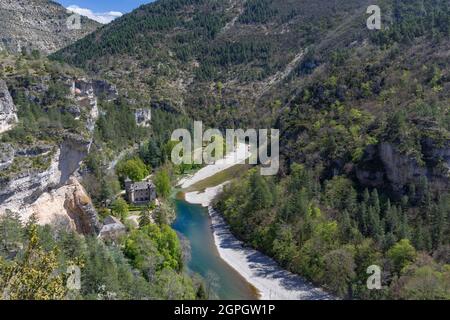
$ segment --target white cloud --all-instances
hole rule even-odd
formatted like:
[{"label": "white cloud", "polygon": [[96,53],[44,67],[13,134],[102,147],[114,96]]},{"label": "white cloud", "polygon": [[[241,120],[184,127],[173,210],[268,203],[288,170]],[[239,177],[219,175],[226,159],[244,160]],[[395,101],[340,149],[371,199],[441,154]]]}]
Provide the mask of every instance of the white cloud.
[{"label": "white cloud", "polygon": [[72,5],[68,7],[67,6],[67,10],[71,12],[76,13],[82,16],[85,16],[91,19],[103,24],[107,24],[114,20],[115,19],[124,15],[120,12],[113,11],[101,13],[97,13],[92,11],[92,10],[85,8],[80,8],[80,7],[76,5]]}]

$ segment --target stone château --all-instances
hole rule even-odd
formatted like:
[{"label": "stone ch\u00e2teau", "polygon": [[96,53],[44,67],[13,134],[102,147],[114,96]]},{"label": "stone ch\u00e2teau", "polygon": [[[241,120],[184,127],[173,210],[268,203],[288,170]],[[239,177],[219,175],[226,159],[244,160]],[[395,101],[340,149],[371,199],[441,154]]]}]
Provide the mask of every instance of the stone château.
[{"label": "stone ch\u00e2teau", "polygon": [[128,177],[125,181],[125,186],[127,199],[130,204],[140,205],[143,204],[147,204],[153,201],[157,198],[156,189],[155,185],[150,181],[146,181],[133,183]]}]

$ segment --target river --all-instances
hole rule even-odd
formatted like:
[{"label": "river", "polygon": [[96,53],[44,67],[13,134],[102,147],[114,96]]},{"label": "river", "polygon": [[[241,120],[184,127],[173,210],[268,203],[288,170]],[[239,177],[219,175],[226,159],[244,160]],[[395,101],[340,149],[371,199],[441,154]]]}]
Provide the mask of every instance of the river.
[{"label": "river", "polygon": [[[176,199],[177,218],[173,225],[174,229],[190,241],[191,249],[191,259],[187,266],[192,272],[197,273],[204,277],[208,283],[215,283],[214,287],[217,298],[225,300],[261,299],[268,300],[303,300],[334,299],[331,295],[316,287],[301,277],[281,268],[274,260],[258,251],[245,245],[232,234],[222,217],[212,210],[210,215],[206,209],[199,205],[208,206],[216,195],[220,192],[224,184],[245,174],[250,167],[243,164],[248,156],[248,146],[242,143],[238,145],[235,151],[211,165],[206,166],[196,172],[181,179],[178,184],[182,191]],[[216,281],[209,281],[212,277]]]},{"label": "river", "polygon": [[217,298],[227,300],[252,300],[257,299],[257,290],[252,286],[238,273],[224,261],[220,257],[214,242],[213,235],[211,231],[211,222],[207,210],[199,205],[192,205],[181,199],[176,199],[176,206],[177,218],[172,227],[190,241],[191,249],[191,259],[188,265],[189,270],[199,274],[209,281],[213,278],[215,283],[214,288]]}]

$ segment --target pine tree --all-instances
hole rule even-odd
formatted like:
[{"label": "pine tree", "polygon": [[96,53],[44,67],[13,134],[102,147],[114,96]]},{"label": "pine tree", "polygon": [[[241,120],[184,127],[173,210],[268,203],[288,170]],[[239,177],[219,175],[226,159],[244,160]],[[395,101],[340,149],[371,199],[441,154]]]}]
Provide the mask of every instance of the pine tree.
[{"label": "pine tree", "polygon": [[373,208],[374,209],[376,214],[377,214],[379,218],[381,214],[381,209],[379,197],[377,189],[374,189],[371,194],[370,199],[370,203]]},{"label": "pine tree", "polygon": [[414,233],[413,243],[414,243],[415,248],[417,248],[419,250],[426,250],[426,243],[423,225],[421,221],[419,221],[418,225]]},{"label": "pine tree", "polygon": [[398,230],[398,210],[396,206],[391,206],[390,200],[388,200],[388,203],[386,208],[385,217],[384,222],[385,220],[385,228],[386,232],[394,233],[394,232]]},{"label": "pine tree", "polygon": [[0,238],[2,247],[0,250],[4,250],[8,253],[12,248],[13,250],[14,243],[18,243],[22,241],[23,235],[23,231],[21,227],[21,223],[20,218],[18,213],[15,213],[9,210],[6,210],[5,214],[0,216]]},{"label": "pine tree", "polygon": [[141,228],[146,226],[147,225],[151,224],[150,211],[147,209],[145,209],[141,211],[139,218],[139,227]]},{"label": "pine tree", "polygon": [[340,228],[341,238],[344,244],[345,243],[350,242],[352,238],[352,226],[350,216],[348,212],[349,211],[344,210],[341,217],[340,218],[339,224]]},{"label": "pine tree", "polygon": [[380,236],[383,234],[381,224],[380,217],[376,207],[370,206],[368,210],[368,225],[369,235],[374,236],[372,237]]},{"label": "pine tree", "polygon": [[267,183],[263,177],[259,173],[256,169],[255,169],[250,177],[251,199],[250,204],[251,202],[251,207],[255,210],[259,210],[269,208],[272,204],[273,200]]},{"label": "pine tree", "polygon": [[366,187],[363,194],[363,202],[367,207],[369,204],[370,196],[369,191]]},{"label": "pine tree", "polygon": [[368,235],[369,233],[369,219],[367,205],[364,201],[360,205],[360,213],[359,224],[360,230],[364,235]]},{"label": "pine tree", "polygon": [[406,212],[400,208],[399,209],[399,224],[397,233],[399,238],[404,239],[410,238],[409,231],[409,227],[408,218]]},{"label": "pine tree", "polygon": [[391,232],[388,232],[384,238],[384,248],[389,248],[393,246],[397,241],[398,240],[396,236]]},{"label": "pine tree", "polygon": [[[423,176],[420,180],[419,190],[421,195],[421,205],[426,208],[430,207],[432,202],[431,193],[427,177]],[[426,218],[428,221],[429,217],[428,214],[427,214]],[[424,213],[429,213],[425,211]]]}]

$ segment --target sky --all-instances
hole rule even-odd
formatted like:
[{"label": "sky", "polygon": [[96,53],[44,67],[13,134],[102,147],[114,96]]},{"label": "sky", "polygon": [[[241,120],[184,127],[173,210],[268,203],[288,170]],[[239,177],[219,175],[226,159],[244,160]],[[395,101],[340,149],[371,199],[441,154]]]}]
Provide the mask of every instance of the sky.
[{"label": "sky", "polygon": [[129,12],[143,4],[152,2],[154,0],[55,0],[64,6],[70,11],[83,15],[104,24],[108,23],[124,14]]}]

